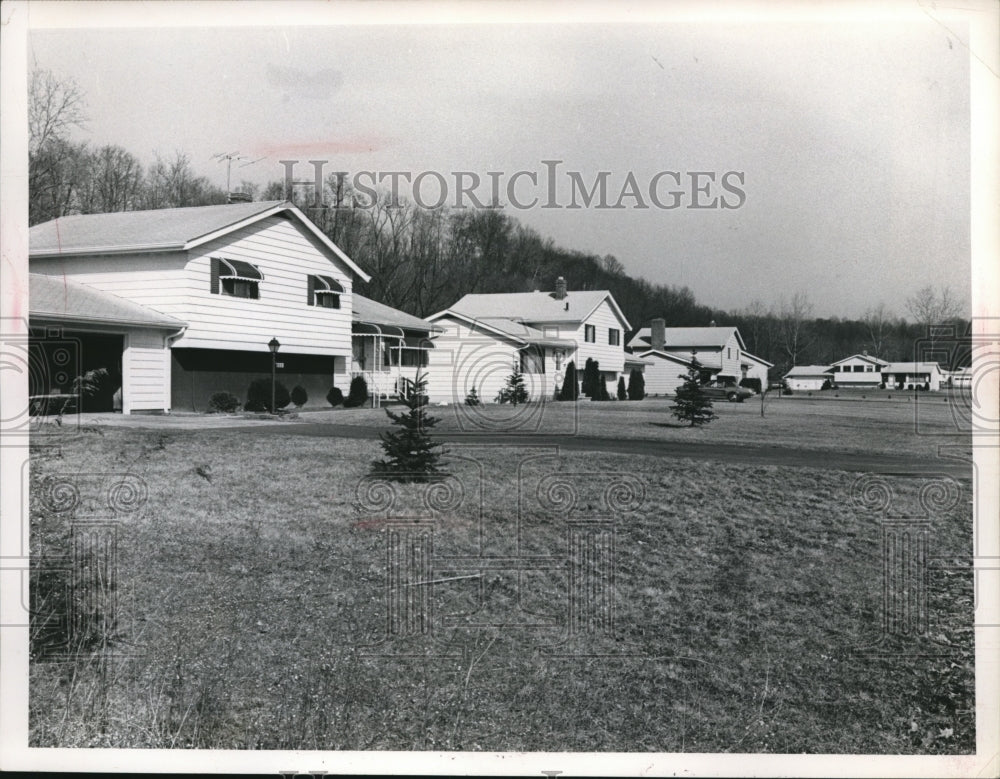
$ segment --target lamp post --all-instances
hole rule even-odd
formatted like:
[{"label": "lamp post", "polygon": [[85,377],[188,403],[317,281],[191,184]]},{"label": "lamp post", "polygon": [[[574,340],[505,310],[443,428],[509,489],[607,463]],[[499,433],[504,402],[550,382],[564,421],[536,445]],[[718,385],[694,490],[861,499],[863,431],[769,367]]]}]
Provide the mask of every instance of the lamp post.
[{"label": "lamp post", "polygon": [[271,394],[271,403],[270,410],[272,414],[276,413],[275,404],[276,367],[276,355],[280,347],[280,343],[274,336],[267,344],[272,356],[272,371]]}]

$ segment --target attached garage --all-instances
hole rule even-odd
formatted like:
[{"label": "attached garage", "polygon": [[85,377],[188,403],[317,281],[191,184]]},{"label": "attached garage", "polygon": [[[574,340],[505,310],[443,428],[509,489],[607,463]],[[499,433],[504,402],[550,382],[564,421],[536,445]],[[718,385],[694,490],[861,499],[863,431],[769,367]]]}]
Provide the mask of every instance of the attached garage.
[{"label": "attached garage", "polygon": [[185,322],[103,291],[59,277],[29,274],[29,346],[31,361],[29,392],[33,406],[43,411],[48,407],[47,398],[77,395],[78,376],[91,379],[94,390],[76,399],[77,408],[84,411],[163,412],[170,410],[170,343],[184,331]]}]

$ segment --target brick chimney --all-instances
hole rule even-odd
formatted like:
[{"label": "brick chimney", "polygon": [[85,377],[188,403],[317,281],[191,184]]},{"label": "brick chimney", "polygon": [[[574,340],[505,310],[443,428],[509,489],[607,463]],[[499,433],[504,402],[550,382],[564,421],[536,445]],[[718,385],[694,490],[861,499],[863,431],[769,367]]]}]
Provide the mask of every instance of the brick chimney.
[{"label": "brick chimney", "polygon": [[554,299],[559,300],[564,300],[567,296],[567,285],[564,277],[561,276],[556,279],[555,286],[555,291],[553,294]]},{"label": "brick chimney", "polygon": [[663,350],[665,343],[665,320],[661,318],[652,319],[650,328],[651,332],[650,337],[651,348],[655,350]]}]

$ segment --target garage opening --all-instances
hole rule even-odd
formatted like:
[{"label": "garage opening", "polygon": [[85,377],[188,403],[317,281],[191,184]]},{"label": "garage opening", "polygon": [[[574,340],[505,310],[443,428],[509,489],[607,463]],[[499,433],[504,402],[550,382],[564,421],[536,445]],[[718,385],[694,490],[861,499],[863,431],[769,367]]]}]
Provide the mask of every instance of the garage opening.
[{"label": "garage opening", "polygon": [[[111,412],[120,407],[122,382],[122,357],[125,338],[121,335],[92,333],[51,329],[31,329],[29,351],[31,363],[29,374],[29,392],[33,407],[41,413],[53,413],[61,408],[90,412]],[[44,403],[45,397],[60,398],[70,403]]]}]

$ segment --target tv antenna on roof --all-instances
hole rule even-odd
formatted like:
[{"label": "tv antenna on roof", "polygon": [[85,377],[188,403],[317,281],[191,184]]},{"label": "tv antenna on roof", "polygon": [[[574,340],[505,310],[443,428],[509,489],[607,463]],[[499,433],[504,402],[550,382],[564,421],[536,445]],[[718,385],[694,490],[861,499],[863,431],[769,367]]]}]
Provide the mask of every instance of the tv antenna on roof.
[{"label": "tv antenna on roof", "polygon": [[[247,158],[238,151],[234,151],[226,153],[216,153],[213,158],[220,162],[226,159],[227,167],[227,183],[226,192],[231,192],[231,165],[233,160],[243,160]],[[257,158],[240,166],[241,167],[246,167],[262,160],[264,157]]]}]

